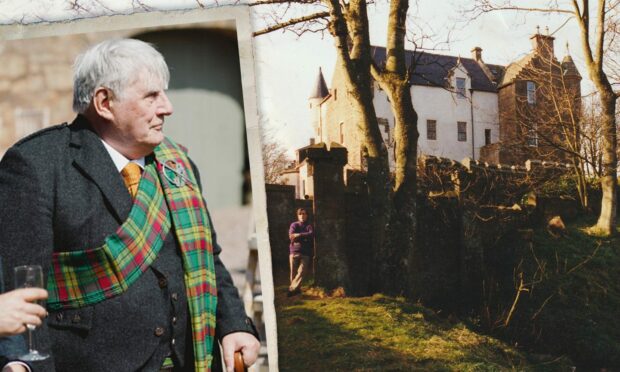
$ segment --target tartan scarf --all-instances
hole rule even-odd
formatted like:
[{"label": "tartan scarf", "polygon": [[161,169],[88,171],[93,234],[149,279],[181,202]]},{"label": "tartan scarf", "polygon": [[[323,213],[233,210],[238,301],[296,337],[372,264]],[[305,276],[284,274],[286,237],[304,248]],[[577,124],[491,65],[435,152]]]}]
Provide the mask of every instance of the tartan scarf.
[{"label": "tartan scarf", "polygon": [[133,206],[126,221],[111,235],[106,238],[103,246],[88,250],[53,253],[47,288],[49,293],[48,306],[51,310],[75,308],[92,305],[121,294],[145,272],[157,256],[169,231],[173,227],[182,252],[185,285],[191,321],[196,371],[210,371],[215,330],[215,317],[217,297],[212,246],[212,234],[207,211],[190,162],[180,146],[166,138],[154,151],[154,157],[148,157]]}]

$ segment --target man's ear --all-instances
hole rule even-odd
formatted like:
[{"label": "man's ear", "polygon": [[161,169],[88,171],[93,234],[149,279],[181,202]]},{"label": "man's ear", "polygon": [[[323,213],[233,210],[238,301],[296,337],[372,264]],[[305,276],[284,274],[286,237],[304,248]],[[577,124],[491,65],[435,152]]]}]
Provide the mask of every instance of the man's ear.
[{"label": "man's ear", "polygon": [[95,110],[99,116],[107,120],[111,121],[114,119],[114,115],[111,109],[113,95],[112,91],[104,87],[100,87],[95,90],[93,97],[93,105]]}]

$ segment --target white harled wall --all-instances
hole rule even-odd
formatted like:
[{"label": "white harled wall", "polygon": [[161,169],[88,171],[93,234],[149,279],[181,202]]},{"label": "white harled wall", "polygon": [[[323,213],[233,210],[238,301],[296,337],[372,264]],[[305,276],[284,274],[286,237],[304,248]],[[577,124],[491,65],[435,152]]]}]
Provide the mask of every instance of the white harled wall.
[{"label": "white harled wall", "polygon": [[[418,128],[420,135],[418,143],[418,150],[420,154],[426,154],[448,158],[459,161],[467,157],[479,158],[480,147],[484,145],[485,135],[485,129],[491,129],[491,139],[493,143],[499,141],[499,128],[498,97],[496,93],[478,91],[474,91],[472,101],[471,80],[463,67],[457,67],[451,72],[451,86],[456,87],[456,77],[466,79],[466,97],[462,98],[450,89],[415,85],[410,88],[415,110],[418,114]],[[377,117],[388,119],[392,136],[394,128],[394,117],[386,94],[375,85],[373,102],[375,106]],[[427,140],[427,120],[436,120],[437,135],[435,140]],[[466,129],[467,136],[466,141],[458,141],[457,121],[467,122]],[[393,146],[388,146],[390,157],[390,167],[394,166]],[[472,105],[474,121],[474,140],[472,149]]]}]

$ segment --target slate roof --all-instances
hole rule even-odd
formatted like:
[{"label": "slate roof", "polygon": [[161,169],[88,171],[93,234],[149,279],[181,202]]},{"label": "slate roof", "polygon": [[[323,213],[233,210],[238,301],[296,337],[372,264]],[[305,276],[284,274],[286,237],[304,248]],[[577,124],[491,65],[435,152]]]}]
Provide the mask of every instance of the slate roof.
[{"label": "slate roof", "polygon": [[321,68],[319,68],[319,72],[317,78],[317,79],[314,85],[309,98],[323,98],[329,95],[329,91],[327,87],[327,85],[323,76]]},{"label": "slate roof", "polygon": [[[411,67],[412,60],[416,62],[415,72],[411,79],[411,84],[428,86],[445,87],[448,75],[457,64],[459,60],[468,73],[472,80],[472,89],[478,91],[497,92],[497,84],[495,83],[500,81],[505,70],[504,66],[499,65],[485,64],[490,71],[494,78],[494,81],[489,79],[478,62],[471,58],[467,58],[434,54],[422,51],[406,51],[406,64]],[[386,49],[383,47],[372,47],[372,56],[377,64],[383,64],[385,61]]]}]

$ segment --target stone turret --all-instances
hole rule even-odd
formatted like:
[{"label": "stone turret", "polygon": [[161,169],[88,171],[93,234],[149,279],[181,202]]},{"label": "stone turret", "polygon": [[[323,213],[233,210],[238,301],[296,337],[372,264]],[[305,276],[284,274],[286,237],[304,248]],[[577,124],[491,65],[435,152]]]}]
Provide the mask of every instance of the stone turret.
[{"label": "stone turret", "polygon": [[570,57],[568,42],[566,45],[566,55],[563,59],[561,65],[564,76],[568,78],[573,78],[581,80],[582,78],[571,56]]},{"label": "stone turret", "polygon": [[315,83],[308,99],[309,101],[309,107],[312,113],[312,126],[315,132],[315,137],[316,143],[324,142],[324,132],[325,128],[323,128],[322,117],[321,104],[323,101],[330,93],[322,73],[322,69],[319,67],[319,72]]}]

